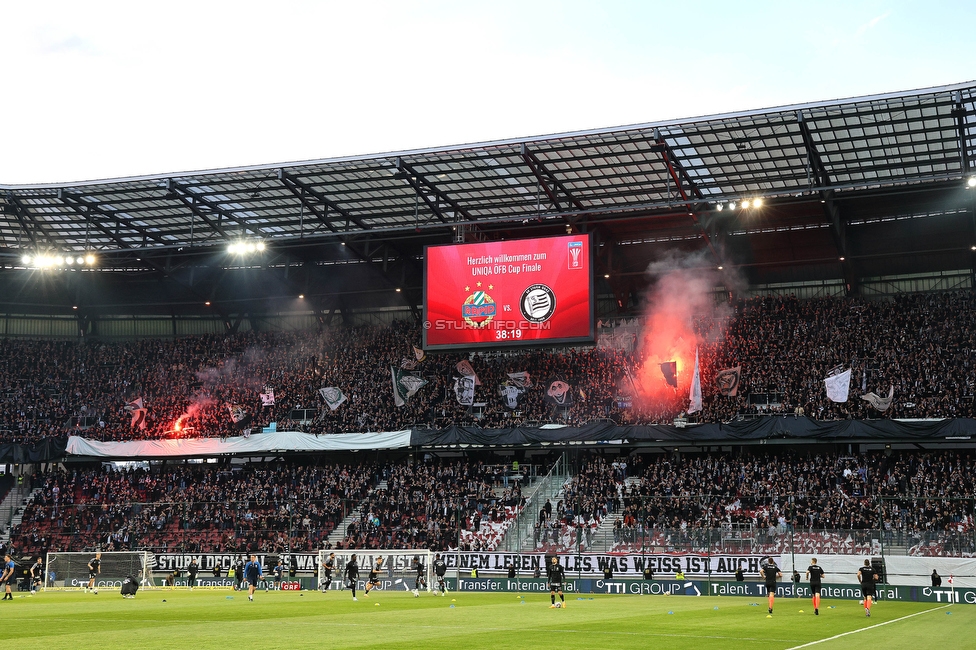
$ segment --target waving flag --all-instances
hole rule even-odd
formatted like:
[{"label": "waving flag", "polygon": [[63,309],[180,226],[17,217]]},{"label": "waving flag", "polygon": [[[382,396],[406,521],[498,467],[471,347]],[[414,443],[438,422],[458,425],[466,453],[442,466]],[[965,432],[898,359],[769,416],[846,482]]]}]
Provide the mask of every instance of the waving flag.
[{"label": "waving flag", "polygon": [[138,428],[141,430],[145,430],[147,410],[143,407],[143,399],[140,395],[132,401],[127,403],[124,408],[125,410],[130,412],[131,418],[130,426],[134,428]]},{"label": "waving flag", "polygon": [[500,384],[498,389],[501,400],[505,407],[511,410],[516,410],[520,407],[520,402],[525,393],[525,389],[512,383]]},{"label": "waving flag", "polygon": [[457,371],[463,376],[473,378],[474,384],[476,385],[481,385],[481,381],[477,376],[472,366],[469,361],[464,360],[457,363],[456,366]]},{"label": "waving flag", "polygon": [[419,389],[428,383],[428,382],[415,373],[402,370],[391,366],[392,385],[395,405],[398,407],[404,406],[409,398],[413,396]]},{"label": "waving flag", "polygon": [[715,378],[715,383],[719,394],[723,396],[732,397],[736,397],[739,386],[741,377],[741,365],[736,367],[719,371]]},{"label": "waving flag", "polygon": [[851,368],[845,371],[828,377],[824,380],[828,399],[834,402],[843,403],[848,400],[849,394],[851,375]]},{"label": "waving flag", "polygon": [[699,353],[697,347],[692,381],[689,395],[690,403],[687,413],[691,414],[702,410],[702,394],[700,377],[699,358]]},{"label": "waving flag", "polygon": [[454,377],[454,390],[457,401],[460,405],[468,406],[472,406],[474,401],[475,383],[473,377]]},{"label": "waving flag", "polygon": [[574,405],[574,397],[570,385],[566,382],[560,379],[556,379],[551,382],[544,397],[544,401],[553,405],[563,407],[568,407]]},{"label": "waving flag", "polygon": [[319,389],[319,393],[331,411],[335,411],[347,398],[338,387],[324,387]]},{"label": "waving flag", "polygon": [[873,392],[869,392],[861,396],[861,399],[866,401],[875,409],[882,412],[888,409],[893,401],[894,389],[893,384],[889,390],[888,397],[882,397]]},{"label": "waving flag", "polygon": [[252,419],[252,415],[248,414],[245,408],[241,405],[228,403],[226,406],[235,425],[240,430],[248,429]]}]

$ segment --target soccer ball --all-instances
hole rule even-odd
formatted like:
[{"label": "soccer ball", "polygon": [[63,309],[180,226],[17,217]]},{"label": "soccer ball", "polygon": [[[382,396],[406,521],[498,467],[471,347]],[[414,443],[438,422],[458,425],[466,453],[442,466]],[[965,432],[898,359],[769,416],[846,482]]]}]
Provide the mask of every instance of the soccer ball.
[{"label": "soccer ball", "polygon": [[557,602],[556,604],[555,602],[555,607],[558,608],[562,608],[562,604],[561,602]]},{"label": "soccer ball", "polygon": [[860,605],[864,605],[864,600],[863,599],[858,601]]}]

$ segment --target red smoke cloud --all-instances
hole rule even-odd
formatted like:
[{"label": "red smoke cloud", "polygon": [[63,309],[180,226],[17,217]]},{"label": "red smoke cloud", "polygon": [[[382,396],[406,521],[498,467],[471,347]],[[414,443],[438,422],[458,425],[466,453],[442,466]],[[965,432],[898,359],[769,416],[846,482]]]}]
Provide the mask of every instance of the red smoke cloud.
[{"label": "red smoke cloud", "polygon": [[[650,264],[647,272],[656,278],[648,292],[647,305],[643,317],[644,324],[640,340],[642,348],[643,364],[637,369],[638,387],[643,401],[652,405],[662,405],[679,401],[681,408],[686,408],[693,373],[696,349],[702,342],[695,329],[695,321],[697,317],[722,318],[727,310],[716,303],[716,288],[724,286],[725,280],[713,266],[707,266],[699,256],[685,257],[672,256],[667,259]],[[660,365],[670,361],[676,362],[678,387],[674,388],[666,383]]]}]

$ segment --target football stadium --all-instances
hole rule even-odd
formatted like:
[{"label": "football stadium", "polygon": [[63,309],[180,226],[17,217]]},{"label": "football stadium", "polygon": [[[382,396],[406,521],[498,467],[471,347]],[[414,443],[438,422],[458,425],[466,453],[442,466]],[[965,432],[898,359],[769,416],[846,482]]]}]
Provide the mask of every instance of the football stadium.
[{"label": "football stadium", "polygon": [[888,648],[971,647],[976,612],[976,89],[967,83],[608,128],[388,153],[80,182],[0,185],[0,533],[5,638],[55,648],[85,643],[124,648],[217,647],[230,643],[269,647],[507,648],[511,647],[832,648],[879,644]]}]

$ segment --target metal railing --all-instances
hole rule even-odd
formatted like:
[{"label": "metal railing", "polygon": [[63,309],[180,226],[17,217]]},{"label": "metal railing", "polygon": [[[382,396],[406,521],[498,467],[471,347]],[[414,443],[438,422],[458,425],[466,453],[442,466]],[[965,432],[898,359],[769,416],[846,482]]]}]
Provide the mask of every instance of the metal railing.
[{"label": "metal railing", "polygon": [[551,467],[548,473],[537,481],[533,486],[531,494],[516,519],[515,523],[511,526],[499,545],[498,550],[509,551],[517,551],[522,550],[527,542],[532,539],[539,512],[547,500],[553,501],[562,489],[564,483],[569,477],[569,461],[565,451]]}]

